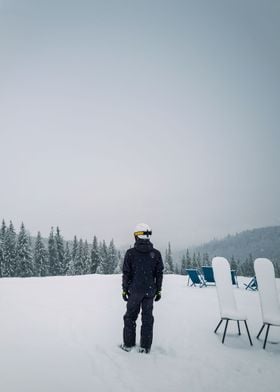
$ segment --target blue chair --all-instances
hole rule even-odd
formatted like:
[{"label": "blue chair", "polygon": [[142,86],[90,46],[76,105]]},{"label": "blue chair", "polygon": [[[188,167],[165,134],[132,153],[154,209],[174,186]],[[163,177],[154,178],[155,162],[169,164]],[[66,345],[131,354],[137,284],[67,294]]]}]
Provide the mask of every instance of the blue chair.
[{"label": "blue chair", "polygon": [[231,276],[232,284],[237,286],[238,287],[239,287],[237,278],[237,274],[235,270],[231,270]]},{"label": "blue chair", "polygon": [[201,268],[204,278],[204,279],[206,282],[206,284],[211,283],[215,284],[215,280],[212,266],[202,266]]},{"label": "blue chair", "polygon": [[194,286],[196,287],[197,283],[198,284],[200,288],[204,286],[206,287],[206,283],[202,275],[201,275],[197,269],[186,269],[186,272],[188,276],[188,286],[191,280],[191,283],[192,281],[191,287]]},{"label": "blue chair", "polygon": [[244,283],[245,287],[246,290],[250,290],[254,291],[258,290],[258,286],[256,277],[255,276],[250,280],[251,281],[247,284]]},{"label": "blue chair", "polygon": [[[215,280],[212,266],[203,266],[201,267],[203,275],[207,285],[210,283],[215,284]],[[238,287],[237,275],[235,270],[231,270],[231,276],[232,284],[237,286]]]}]

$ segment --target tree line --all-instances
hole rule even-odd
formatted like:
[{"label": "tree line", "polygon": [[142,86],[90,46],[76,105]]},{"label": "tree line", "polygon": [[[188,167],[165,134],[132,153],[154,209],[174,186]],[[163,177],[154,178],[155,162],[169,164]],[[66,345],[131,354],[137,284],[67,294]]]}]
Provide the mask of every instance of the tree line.
[{"label": "tree line", "polygon": [[20,277],[72,275],[92,274],[96,273],[103,274],[121,273],[121,253],[116,249],[113,238],[107,246],[105,241],[99,241],[95,235],[91,244],[74,236],[73,241],[65,241],[62,236],[59,227],[51,229],[49,236],[47,241],[43,239],[39,231],[34,242],[26,229],[24,223],[22,223],[18,235],[11,220],[8,227],[3,219],[0,231],[0,277]]},{"label": "tree line", "polygon": [[[8,227],[3,219],[0,231],[0,277],[31,277],[68,275],[99,274],[107,274],[122,273],[123,256],[116,247],[112,238],[108,246],[105,241],[99,241],[95,235],[91,244],[74,236],[73,241],[65,241],[62,236],[59,227],[51,228],[49,236],[47,240],[42,237],[39,231],[35,239],[30,236],[22,222],[18,235],[11,220]],[[174,262],[170,241],[164,255],[164,273],[169,274],[180,274],[185,275],[188,268],[199,268],[204,265],[211,265],[211,259],[207,252],[201,253],[199,251],[191,253],[188,248],[179,261]],[[254,269],[253,265],[254,261],[252,254],[249,254],[247,258],[243,261],[233,256],[229,259],[231,269],[236,270],[238,275],[247,276],[254,276]],[[274,264],[276,277],[280,277],[280,264],[272,260]]]},{"label": "tree line", "polygon": [[[199,252],[195,252],[191,253],[188,249],[182,256],[180,264],[180,270],[177,265],[177,273],[186,274],[186,269],[191,268],[199,268],[202,266],[210,266],[212,261],[207,252],[202,254]],[[250,277],[255,275],[254,268],[254,259],[251,253],[244,259],[246,260],[241,260],[233,255],[228,260],[230,264],[231,269],[236,271],[238,276],[245,276]],[[276,277],[280,277],[280,265],[275,260],[271,260],[273,261],[275,272]]]}]

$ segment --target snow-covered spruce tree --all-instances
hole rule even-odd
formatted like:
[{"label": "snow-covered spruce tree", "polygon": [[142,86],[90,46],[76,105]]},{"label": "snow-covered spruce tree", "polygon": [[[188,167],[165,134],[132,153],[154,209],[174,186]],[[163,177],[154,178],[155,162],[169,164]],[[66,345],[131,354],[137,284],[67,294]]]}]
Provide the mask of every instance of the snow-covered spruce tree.
[{"label": "snow-covered spruce tree", "polygon": [[187,249],[186,254],[186,268],[188,269],[192,267],[192,260],[190,254],[189,249]]},{"label": "snow-covered spruce tree", "polygon": [[5,241],[6,229],[7,231],[6,225],[4,220],[3,218],[0,232],[0,277],[2,277],[2,271],[4,263],[4,249]]},{"label": "snow-covered spruce tree", "polygon": [[242,265],[241,267],[241,271],[243,276],[251,277],[255,275],[254,268],[254,262],[252,254],[249,254],[249,258],[248,256],[245,261]]},{"label": "snow-covered spruce tree", "polygon": [[16,233],[12,222],[11,220],[8,228],[7,228],[4,240],[3,256],[2,272],[2,276],[5,277],[11,277],[15,276],[16,272]]},{"label": "snow-covered spruce tree", "polygon": [[48,241],[48,246],[49,266],[49,272],[51,276],[56,276],[60,274],[60,268],[59,264],[57,247],[56,240],[55,240],[53,227],[52,226]]},{"label": "snow-covered spruce tree", "polygon": [[169,274],[174,272],[174,267],[172,254],[170,242],[168,244],[168,248],[166,250],[165,254],[164,269],[164,273]]},{"label": "snow-covered spruce tree", "polygon": [[57,253],[58,263],[57,274],[60,275],[65,275],[66,269],[64,255],[64,244],[63,237],[61,236],[59,227],[56,228],[55,238]]},{"label": "snow-covered spruce tree", "polygon": [[99,274],[107,274],[108,268],[108,251],[107,246],[105,241],[103,239],[103,242],[99,244],[99,250],[100,262],[96,272]]},{"label": "snow-covered spruce tree", "polygon": [[65,251],[64,258],[66,275],[75,275],[74,264],[72,257],[72,254],[70,249],[69,244],[67,241],[65,247]]},{"label": "snow-covered spruce tree", "polygon": [[75,266],[75,264],[76,260],[78,256],[78,241],[76,235],[74,237],[72,248],[72,259],[74,263]]},{"label": "snow-covered spruce tree", "polygon": [[197,254],[197,265],[199,269],[201,266],[201,255],[199,251]]},{"label": "snow-covered spruce tree", "polygon": [[194,251],[192,258],[192,268],[198,268],[197,257],[195,252]]},{"label": "snow-covered spruce tree", "polygon": [[37,276],[46,276],[49,274],[48,261],[48,256],[47,251],[43,242],[40,231],[38,232],[35,243],[34,250],[34,274]]},{"label": "snow-covered spruce tree", "polygon": [[117,265],[114,271],[114,274],[118,274],[122,273],[123,263],[123,258],[120,251],[118,251],[117,254]]},{"label": "snow-covered spruce tree", "polygon": [[182,257],[181,264],[181,275],[185,275],[186,273],[186,267],[187,269],[186,262],[186,257],[185,253]]},{"label": "snow-covered spruce tree", "polygon": [[90,273],[92,274],[96,273],[98,267],[100,263],[100,258],[99,254],[98,241],[96,236],[94,236],[93,241],[91,252],[91,258]]},{"label": "snow-covered spruce tree", "polygon": [[234,257],[234,255],[232,255],[230,259],[230,265],[231,269],[237,271],[238,273],[238,266],[236,261]]},{"label": "snow-covered spruce tree", "polygon": [[108,249],[108,256],[107,269],[107,273],[109,274],[113,274],[116,268],[118,261],[118,256],[116,248],[114,244],[114,240],[112,239],[110,242]]},{"label": "snow-covered spruce tree", "polygon": [[30,277],[34,275],[34,270],[33,259],[32,254],[31,241],[30,237],[26,231],[23,222],[21,225],[19,234],[17,239],[16,252],[16,275],[20,277]]},{"label": "snow-covered spruce tree", "polygon": [[204,253],[202,258],[202,262],[204,266],[209,266],[211,265],[209,255],[206,251],[206,253]]},{"label": "snow-covered spruce tree", "polygon": [[84,270],[83,271],[84,274],[89,274],[90,272],[90,268],[91,260],[89,246],[87,241],[86,239],[83,247],[82,262]]},{"label": "snow-covered spruce tree", "polygon": [[78,244],[78,248],[76,257],[74,261],[75,274],[77,275],[81,275],[84,274],[83,254],[84,250],[83,249],[83,241],[84,240],[80,239]]}]

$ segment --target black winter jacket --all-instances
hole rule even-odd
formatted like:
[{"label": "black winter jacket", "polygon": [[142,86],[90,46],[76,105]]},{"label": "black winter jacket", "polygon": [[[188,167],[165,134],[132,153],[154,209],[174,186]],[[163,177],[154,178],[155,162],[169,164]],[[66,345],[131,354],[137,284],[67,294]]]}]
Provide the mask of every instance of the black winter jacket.
[{"label": "black winter jacket", "polygon": [[163,275],[163,264],[161,254],[158,250],[153,248],[153,244],[148,240],[137,239],[133,248],[127,250],[124,260],[122,281],[123,291],[131,292],[137,292],[145,294],[149,296],[154,296],[157,292],[161,290]]}]

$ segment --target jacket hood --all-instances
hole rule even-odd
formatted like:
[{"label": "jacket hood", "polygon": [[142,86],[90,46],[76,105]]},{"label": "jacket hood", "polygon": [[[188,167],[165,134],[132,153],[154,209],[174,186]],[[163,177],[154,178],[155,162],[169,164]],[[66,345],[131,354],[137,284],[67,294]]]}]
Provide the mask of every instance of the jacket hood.
[{"label": "jacket hood", "polygon": [[137,239],[134,245],[134,248],[138,251],[142,253],[149,253],[153,248],[153,244],[149,241],[151,240]]}]

